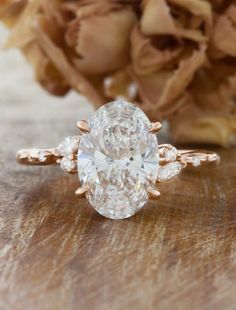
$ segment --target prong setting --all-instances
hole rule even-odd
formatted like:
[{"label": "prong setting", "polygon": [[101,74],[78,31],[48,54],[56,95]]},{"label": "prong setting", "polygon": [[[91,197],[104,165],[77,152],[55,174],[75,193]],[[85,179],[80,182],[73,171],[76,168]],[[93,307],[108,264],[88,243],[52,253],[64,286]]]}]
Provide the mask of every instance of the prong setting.
[{"label": "prong setting", "polygon": [[80,120],[82,121],[78,121],[77,124],[77,128],[83,133],[89,133],[90,131],[90,129],[88,123],[84,120]]},{"label": "prong setting", "polygon": [[81,198],[85,197],[86,194],[89,189],[89,187],[87,186],[81,186],[83,187],[79,187],[76,191],[75,193],[77,197]]},{"label": "prong setting", "polygon": [[162,124],[159,122],[153,122],[155,123],[151,123],[151,127],[149,131],[149,132],[154,134],[160,131],[162,127]]},{"label": "prong setting", "polygon": [[161,194],[156,188],[152,187],[148,186],[150,187],[147,187],[147,191],[149,199],[152,200],[158,200],[160,198]]}]

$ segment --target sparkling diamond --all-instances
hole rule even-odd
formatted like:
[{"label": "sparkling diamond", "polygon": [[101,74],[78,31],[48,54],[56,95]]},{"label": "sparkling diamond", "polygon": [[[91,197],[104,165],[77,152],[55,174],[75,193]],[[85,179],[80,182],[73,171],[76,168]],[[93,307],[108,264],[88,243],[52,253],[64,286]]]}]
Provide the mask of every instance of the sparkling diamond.
[{"label": "sparkling diamond", "polygon": [[45,152],[41,151],[40,151],[38,155],[39,161],[42,163],[46,161],[46,157]]},{"label": "sparkling diamond", "polygon": [[80,138],[79,136],[72,136],[68,137],[58,146],[57,151],[60,155],[68,157],[70,157],[71,154],[78,151],[79,142]]},{"label": "sparkling diamond", "polygon": [[178,152],[176,148],[172,146],[168,147],[165,147],[164,151],[164,155],[167,160],[170,161],[175,161],[177,158]]},{"label": "sparkling diamond", "polygon": [[73,172],[77,170],[77,162],[75,160],[71,160],[66,157],[62,158],[62,159],[60,163],[60,165],[63,171],[68,172]]},{"label": "sparkling diamond", "polygon": [[193,162],[192,163],[194,167],[197,167],[201,165],[201,159],[200,158],[196,156],[196,157],[193,158]]},{"label": "sparkling diamond", "polygon": [[179,162],[172,162],[160,167],[158,174],[158,180],[161,181],[165,181],[169,180],[179,174],[182,168],[182,164]]},{"label": "sparkling diamond", "polygon": [[90,133],[83,135],[81,138],[78,155],[78,165],[79,177],[83,185],[88,185],[89,189],[87,196],[92,206],[101,214],[109,218],[118,219],[126,218],[131,216],[144,206],[148,199],[146,186],[150,184],[154,185],[157,179],[159,161],[157,137],[149,132],[150,122],[144,113],[137,107],[129,103],[122,101],[114,101],[100,108],[89,121]]}]

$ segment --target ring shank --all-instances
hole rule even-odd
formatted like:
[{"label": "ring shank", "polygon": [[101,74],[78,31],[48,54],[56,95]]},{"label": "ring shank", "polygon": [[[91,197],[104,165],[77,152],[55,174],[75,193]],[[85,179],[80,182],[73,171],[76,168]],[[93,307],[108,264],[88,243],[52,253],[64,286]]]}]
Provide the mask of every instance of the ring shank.
[{"label": "ring shank", "polygon": [[209,151],[191,150],[179,150],[178,152],[180,157],[182,161],[187,163],[188,164],[196,167],[199,166],[203,164],[218,163],[220,160],[220,158],[218,154],[214,152]]},{"label": "ring shank", "polygon": [[[41,165],[48,165],[59,164],[61,157],[57,152],[55,148],[43,149],[38,149],[34,148],[32,149],[25,149],[18,151],[17,155],[17,159],[18,163],[25,165],[34,165],[32,166]],[[210,151],[190,150],[178,150],[178,155],[180,160],[185,163],[189,165],[196,166],[196,167],[202,165],[202,164],[215,163],[219,162],[220,158],[216,153]],[[164,145],[159,145],[159,149],[163,149]]]},{"label": "ring shank", "polygon": [[48,149],[38,149],[35,148],[31,149],[24,149],[17,152],[17,154],[16,158],[18,162],[19,163],[25,165],[30,165],[34,166],[43,165],[50,165],[57,164],[57,162],[60,157],[54,148]]}]

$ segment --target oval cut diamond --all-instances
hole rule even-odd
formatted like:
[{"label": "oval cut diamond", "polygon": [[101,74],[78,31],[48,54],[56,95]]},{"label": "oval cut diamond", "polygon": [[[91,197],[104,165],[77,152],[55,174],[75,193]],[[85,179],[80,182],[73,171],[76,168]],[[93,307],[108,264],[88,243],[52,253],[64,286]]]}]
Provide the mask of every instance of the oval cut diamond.
[{"label": "oval cut diamond", "polygon": [[155,185],[158,174],[159,161],[158,144],[156,135],[149,133],[150,125],[150,121],[141,109],[132,104],[122,101],[116,101],[107,104],[96,111],[89,121],[90,133],[83,135],[80,140],[78,156],[78,164],[79,178],[83,185],[87,185],[90,188],[86,195],[92,206],[102,215],[114,219],[123,219],[131,216],[144,206],[148,199],[146,188],[148,184]]}]

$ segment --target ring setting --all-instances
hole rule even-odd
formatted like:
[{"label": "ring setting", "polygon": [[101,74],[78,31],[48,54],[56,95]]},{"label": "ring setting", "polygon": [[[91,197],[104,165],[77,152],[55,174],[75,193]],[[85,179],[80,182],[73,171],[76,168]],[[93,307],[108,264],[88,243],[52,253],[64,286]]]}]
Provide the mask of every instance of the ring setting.
[{"label": "ring setting", "polygon": [[177,176],[188,165],[197,167],[205,163],[215,163],[219,161],[219,157],[216,153],[193,150],[178,150],[173,146],[169,144],[158,145],[157,134],[161,128],[160,122],[151,123],[143,111],[133,104],[119,100],[107,104],[98,109],[88,121],[79,121],[77,125],[79,132],[77,136],[67,137],[57,148],[43,149],[32,149],[20,150],[17,154],[18,163],[29,165],[44,165],[59,164],[63,171],[73,174],[78,173],[81,186],[75,191],[78,197],[86,196],[93,208],[103,216],[113,219],[122,219],[130,217],[140,210],[151,199],[157,200],[160,196],[157,183],[167,181]]}]

